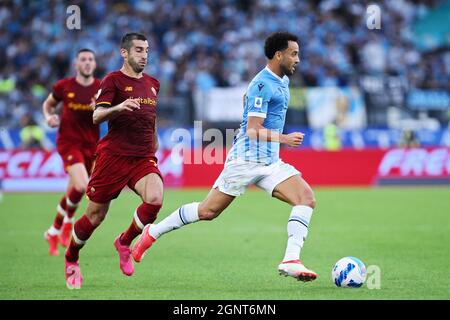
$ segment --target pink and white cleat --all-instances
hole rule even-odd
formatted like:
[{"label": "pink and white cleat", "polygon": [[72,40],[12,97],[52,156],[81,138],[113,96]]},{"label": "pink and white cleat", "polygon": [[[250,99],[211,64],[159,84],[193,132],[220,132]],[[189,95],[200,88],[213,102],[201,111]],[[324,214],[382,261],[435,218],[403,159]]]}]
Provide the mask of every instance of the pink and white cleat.
[{"label": "pink and white cleat", "polygon": [[278,266],[278,270],[280,274],[281,275],[290,276],[295,278],[300,281],[307,282],[315,280],[317,278],[317,274],[313,271],[308,269],[302,264],[300,260],[291,260],[289,261],[284,261]]},{"label": "pink and white cleat", "polygon": [[68,289],[80,289],[82,284],[83,280],[78,262],[70,262],[65,259],[65,272],[66,284]]},{"label": "pink and white cleat", "polygon": [[114,240],[114,245],[119,254],[120,262],[120,268],[123,274],[129,276],[133,275],[134,271],[134,265],[131,256],[131,250],[129,246],[121,245],[120,240],[121,235],[120,235]]},{"label": "pink and white cleat", "polygon": [[47,230],[44,234],[44,239],[48,242],[49,246],[49,255],[54,256],[58,256],[59,254],[58,248],[59,236],[57,235],[51,235]]},{"label": "pink and white cleat", "polygon": [[151,236],[148,231],[152,224],[147,224],[144,228],[141,235],[135,243],[132,250],[133,259],[137,262],[140,262],[143,258],[147,249],[149,249],[156,240],[156,239]]}]

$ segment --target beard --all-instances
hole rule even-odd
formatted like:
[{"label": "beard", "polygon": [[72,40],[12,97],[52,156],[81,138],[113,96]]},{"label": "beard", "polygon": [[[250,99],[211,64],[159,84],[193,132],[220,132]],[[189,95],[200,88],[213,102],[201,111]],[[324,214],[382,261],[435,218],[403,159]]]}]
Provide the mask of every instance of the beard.
[{"label": "beard", "polygon": [[130,58],[128,62],[129,62],[129,64],[133,70],[133,71],[137,73],[141,73],[144,69],[146,67],[141,67],[135,60]]},{"label": "beard", "polygon": [[295,70],[292,70],[292,68],[290,68],[285,65],[280,65],[282,71],[284,75],[290,76],[293,75]]},{"label": "beard", "polygon": [[79,70],[80,75],[84,77],[84,78],[88,78],[92,76],[93,74],[93,72],[88,73],[84,72],[81,70]]}]

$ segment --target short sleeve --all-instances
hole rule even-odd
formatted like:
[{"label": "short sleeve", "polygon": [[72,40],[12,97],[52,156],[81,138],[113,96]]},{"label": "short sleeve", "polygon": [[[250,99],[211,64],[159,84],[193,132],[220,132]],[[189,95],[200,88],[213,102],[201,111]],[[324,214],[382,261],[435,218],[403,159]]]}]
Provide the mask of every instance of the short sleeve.
[{"label": "short sleeve", "polygon": [[113,80],[111,76],[107,76],[101,81],[99,92],[97,93],[96,104],[96,108],[100,107],[104,107],[106,108],[111,107],[115,94],[116,90]]},{"label": "short sleeve", "polygon": [[158,94],[160,90],[160,82],[159,81],[155,79],[155,89]]},{"label": "short sleeve", "polygon": [[160,89],[160,82],[155,78],[151,76],[146,74],[145,76],[147,77],[149,86],[152,88],[152,92],[154,89],[154,94],[157,95],[159,93]]},{"label": "short sleeve", "polygon": [[261,81],[258,81],[251,84],[250,85],[248,90],[246,100],[247,98],[248,116],[254,116],[264,118],[266,118],[268,109],[268,103],[272,97],[271,89],[268,85]]},{"label": "short sleeve", "polygon": [[63,100],[64,96],[64,85],[65,81],[63,80],[58,80],[53,86],[52,91],[52,95],[55,100],[59,101]]}]

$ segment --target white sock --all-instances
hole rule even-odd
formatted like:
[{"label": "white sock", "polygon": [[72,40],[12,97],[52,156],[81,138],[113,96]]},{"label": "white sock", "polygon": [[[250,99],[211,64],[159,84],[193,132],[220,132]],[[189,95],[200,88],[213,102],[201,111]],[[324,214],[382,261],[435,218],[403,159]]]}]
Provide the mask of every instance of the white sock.
[{"label": "white sock", "polygon": [[162,235],[166,233],[179,228],[185,225],[199,221],[198,210],[199,202],[187,204],[182,206],[158,223],[149,228],[149,233],[153,238],[158,239]]},{"label": "white sock", "polygon": [[55,235],[59,235],[61,231],[57,229],[52,225],[48,230],[48,232],[47,230],[48,234],[53,236]]},{"label": "white sock", "polygon": [[293,206],[289,220],[287,225],[288,239],[285,254],[283,261],[299,260],[300,256],[300,252],[304,242],[308,233],[308,226],[313,212],[313,208],[303,205]]},{"label": "white sock", "polygon": [[74,222],[74,217],[70,218],[66,215],[64,218],[63,223],[69,223],[73,224]]}]

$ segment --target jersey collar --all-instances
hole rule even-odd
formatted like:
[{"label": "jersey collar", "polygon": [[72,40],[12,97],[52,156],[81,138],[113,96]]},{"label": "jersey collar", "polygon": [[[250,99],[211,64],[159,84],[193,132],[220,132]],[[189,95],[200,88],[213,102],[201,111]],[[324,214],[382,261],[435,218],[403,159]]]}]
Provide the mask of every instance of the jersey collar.
[{"label": "jersey collar", "polygon": [[272,71],[266,66],[265,69],[267,71],[272,75],[278,79],[279,81],[283,82],[283,79],[276,74]]}]

